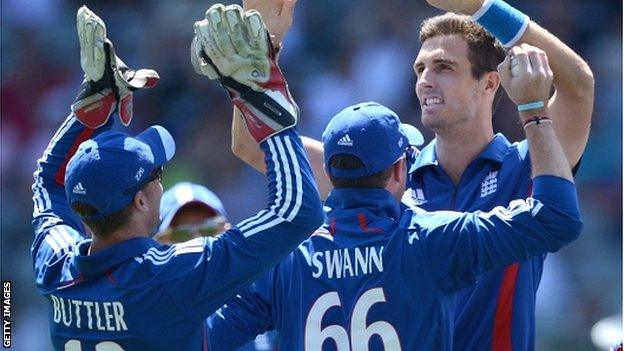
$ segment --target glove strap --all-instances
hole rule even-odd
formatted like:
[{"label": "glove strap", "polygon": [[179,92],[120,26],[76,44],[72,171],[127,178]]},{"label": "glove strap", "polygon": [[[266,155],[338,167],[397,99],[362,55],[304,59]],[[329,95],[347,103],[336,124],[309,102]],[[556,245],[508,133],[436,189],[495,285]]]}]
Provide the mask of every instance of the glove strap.
[{"label": "glove strap", "polygon": [[253,138],[259,143],[283,130],[296,126],[299,110],[290,93],[286,82],[281,71],[275,62],[275,56],[272,50],[270,54],[270,77],[266,83],[257,83],[264,91],[257,91],[227,76],[223,76],[208,56],[202,50],[201,54],[203,59],[219,76],[219,82],[228,92],[233,103],[242,113],[248,130]]},{"label": "glove strap", "polygon": [[151,88],[157,84],[159,77],[156,71],[148,69],[131,70],[120,58],[116,56],[114,48],[111,42],[106,40],[104,47],[106,58],[104,73],[101,79],[96,82],[86,80],[82,83],[77,97],[71,109],[77,119],[87,127],[93,129],[97,128],[105,124],[113,113],[117,110],[122,124],[127,127],[133,117],[133,99],[132,92],[138,89]]}]

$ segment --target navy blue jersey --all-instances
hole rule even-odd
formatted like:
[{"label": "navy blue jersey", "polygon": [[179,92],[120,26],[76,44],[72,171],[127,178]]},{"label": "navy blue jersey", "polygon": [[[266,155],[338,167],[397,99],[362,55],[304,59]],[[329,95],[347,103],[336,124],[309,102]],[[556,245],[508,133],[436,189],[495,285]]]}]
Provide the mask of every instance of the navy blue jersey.
[{"label": "navy blue jersey", "polygon": [[[476,284],[461,291],[458,296],[455,318],[455,328],[454,343],[456,350],[508,351],[525,351],[534,349],[535,309],[536,294],[541,277],[545,253],[512,265],[485,273]],[[530,164],[527,141],[511,144],[502,134],[497,134],[489,144],[465,170],[458,184],[454,184],[438,163],[435,153],[435,140],[425,147],[411,168],[407,194],[421,207],[430,211],[441,210],[472,211],[480,210],[488,211],[497,206],[505,205],[514,199],[530,196],[532,184],[530,176]]]},{"label": "navy blue jersey", "polygon": [[484,271],[526,259],[546,251],[555,251],[578,236],[581,226],[575,187],[570,181],[550,176],[540,176],[535,179],[535,193],[533,198],[513,201],[507,208],[498,207],[489,212],[464,213],[447,211],[428,212],[416,207],[409,207],[403,210],[390,193],[382,189],[334,189],[325,204],[330,208],[325,226],[251,286],[209,318],[208,325],[209,346],[214,350],[230,350],[265,331],[275,329],[279,334],[279,349],[312,351],[329,350],[451,350],[453,323],[457,291],[474,283]]},{"label": "navy blue jersey", "polygon": [[294,129],[280,133],[260,144],[266,156],[270,195],[267,207],[256,215],[240,223],[217,238],[200,238],[172,246],[162,245],[147,237],[134,238],[109,247],[94,254],[88,255],[89,243],[80,221],[68,206],[63,183],[65,166],[80,142],[111,127],[112,121],[98,130],[87,129],[71,115],[57,132],[40,160],[33,187],[35,237],[31,252],[38,290],[48,301],[50,330],[54,349],[62,351],[86,351],[205,350],[207,346],[205,335],[205,318],[288,254],[322,223],[323,214],[314,180],[299,137]]}]

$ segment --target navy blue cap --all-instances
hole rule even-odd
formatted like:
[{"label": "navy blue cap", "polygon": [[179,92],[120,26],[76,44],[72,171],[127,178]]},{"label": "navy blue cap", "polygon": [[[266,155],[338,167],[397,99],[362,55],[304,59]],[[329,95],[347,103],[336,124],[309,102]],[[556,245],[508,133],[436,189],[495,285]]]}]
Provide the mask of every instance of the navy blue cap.
[{"label": "navy blue cap", "polygon": [[206,187],[201,185],[188,182],[180,182],[175,185],[164,193],[161,200],[160,213],[162,219],[158,232],[162,232],[169,227],[173,218],[184,205],[191,203],[200,203],[214,210],[220,216],[226,217],[225,209],[220,199],[211,191]]},{"label": "navy blue cap", "polygon": [[84,202],[94,207],[99,213],[87,219],[93,220],[101,219],[122,209],[129,204],[142,185],[153,176],[152,172],[163,165],[172,158],[175,152],[175,143],[170,133],[164,128],[160,126],[153,126],[134,137],[122,132],[114,131],[106,131],[92,139],[83,142],[68,163],[65,176],[65,188],[69,203]]},{"label": "navy blue cap", "polygon": [[[331,119],[322,136],[324,147],[324,161],[327,172],[334,177],[352,179],[373,175],[386,169],[398,160],[405,152],[407,147],[421,145],[423,141],[422,134],[414,127],[402,124],[399,118],[393,111],[382,105],[375,102],[364,102],[346,108]],[[362,167],[354,169],[342,169],[331,167],[329,162],[332,157],[339,154],[348,154],[356,157],[363,163]]]}]

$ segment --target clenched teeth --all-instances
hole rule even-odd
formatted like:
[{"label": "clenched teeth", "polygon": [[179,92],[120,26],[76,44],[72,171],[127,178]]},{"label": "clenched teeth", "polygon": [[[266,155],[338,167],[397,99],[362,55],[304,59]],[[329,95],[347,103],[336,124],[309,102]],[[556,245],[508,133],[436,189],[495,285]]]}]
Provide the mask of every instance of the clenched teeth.
[{"label": "clenched teeth", "polygon": [[426,98],[425,101],[424,105],[427,106],[441,104],[444,102],[442,99],[435,97],[431,97],[433,98]]}]

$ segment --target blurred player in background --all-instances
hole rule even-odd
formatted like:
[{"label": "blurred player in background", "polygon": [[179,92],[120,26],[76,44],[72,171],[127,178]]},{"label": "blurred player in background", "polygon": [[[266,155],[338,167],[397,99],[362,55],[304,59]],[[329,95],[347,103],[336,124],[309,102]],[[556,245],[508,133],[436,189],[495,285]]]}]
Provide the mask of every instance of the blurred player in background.
[{"label": "blurred player in background", "polygon": [[[435,132],[435,138],[410,165],[406,196],[427,210],[487,211],[517,198],[528,196],[532,189],[530,164],[527,159],[520,163],[515,155],[527,151],[526,141],[512,144],[501,134],[494,134],[492,124],[493,112],[502,93],[497,66],[505,56],[505,48],[520,46],[512,52],[518,61],[534,62],[547,56],[554,75],[554,93],[544,101],[519,107],[526,111],[550,116],[570,167],[576,171],[588,140],[594,97],[594,77],[587,63],[563,42],[519,11],[500,0],[428,0],[430,4],[440,9],[464,14],[449,13],[424,20],[419,35],[421,47],[413,67],[417,77],[416,92],[421,108],[423,125]],[[535,342],[535,300],[546,255],[539,255],[524,262],[484,274],[475,285],[460,292],[455,319],[455,347],[459,350],[533,350]],[[233,150],[236,155],[257,169],[262,170],[260,155],[236,115],[233,121]],[[322,196],[330,192],[331,184],[322,169],[323,147],[321,143],[309,138],[303,138]],[[287,12],[267,18],[268,29],[276,28],[275,39],[282,37],[289,20]],[[254,4],[261,11],[270,12],[268,5]]]},{"label": "blurred player in background", "polygon": [[169,244],[177,243],[200,237],[214,237],[231,228],[222,202],[214,193],[204,186],[188,182],[179,182],[162,195],[160,210],[161,221],[158,232],[154,238],[162,243]]},{"label": "blurred player in background", "polygon": [[[348,107],[332,119],[323,134],[325,168],[335,188],[326,201],[328,212],[325,226],[244,292],[209,318],[209,343],[211,349],[230,350],[261,332],[275,328],[280,334],[280,348],[287,350],[450,350],[452,346],[453,319],[456,291],[472,283],[483,271],[528,258],[541,252],[554,251],[579,236],[581,227],[577,199],[570,168],[547,113],[537,115],[532,111],[520,111],[520,118],[526,132],[532,156],[529,162],[527,149],[513,156],[532,164],[535,192],[533,199],[513,201],[508,208],[497,207],[488,213],[427,212],[413,205],[401,211],[400,202],[408,176],[406,147],[409,143],[396,114],[379,104],[368,102]],[[520,106],[535,101],[543,101],[550,94],[552,75],[547,58],[535,62],[519,61],[508,57],[499,68],[503,83],[513,101]],[[229,43],[219,40],[218,29],[197,34],[206,37],[201,40],[215,46],[205,48],[205,55],[218,57]],[[517,55],[524,51],[516,46],[512,51]],[[517,73],[512,75],[512,62]]]},{"label": "blurred player in background", "polygon": [[[97,350],[206,350],[205,318],[284,257],[322,223],[323,213],[308,162],[295,126],[298,111],[288,94],[283,76],[270,68],[272,57],[266,45],[267,38],[258,14],[250,12],[239,18],[239,38],[257,38],[248,47],[248,56],[230,67],[237,77],[221,76],[236,88],[249,89],[256,63],[266,67],[263,77],[270,75],[272,84],[280,91],[258,88],[252,102],[239,97],[236,103],[262,107],[271,104],[276,96],[282,96],[279,120],[271,110],[266,114],[258,110],[246,115],[247,122],[261,121],[272,126],[252,134],[266,153],[268,186],[270,195],[265,209],[216,238],[199,238],[175,245],[163,245],[150,238],[155,234],[160,220],[159,209],[162,192],[162,166],[174,156],[175,144],[169,132],[160,126],[153,126],[134,137],[122,132],[109,131],[116,119],[110,117],[116,110],[125,126],[132,118],[132,90],[153,86],[158,75],[152,70],[129,70],[116,55],[102,20],[84,6],[78,10],[77,25],[81,51],[81,63],[85,77],[71,114],[60,127],[38,162],[33,191],[35,236],[31,251],[37,287],[48,303],[51,338],[56,351]],[[83,224],[90,229],[92,236],[87,240]]]}]

